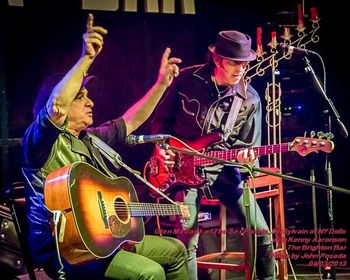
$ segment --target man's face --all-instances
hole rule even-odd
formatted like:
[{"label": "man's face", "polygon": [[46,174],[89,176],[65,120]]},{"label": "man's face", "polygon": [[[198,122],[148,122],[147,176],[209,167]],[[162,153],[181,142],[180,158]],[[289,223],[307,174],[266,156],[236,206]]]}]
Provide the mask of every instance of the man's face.
[{"label": "man's face", "polygon": [[68,112],[68,130],[78,133],[89,126],[93,124],[93,119],[92,108],[94,105],[93,101],[88,97],[88,91],[84,86],[79,92],[76,97],[72,103]]},{"label": "man's face", "polygon": [[248,62],[244,62],[231,60],[223,58],[219,58],[219,59],[216,63],[216,68],[215,76],[220,80],[222,84],[229,85],[234,85],[239,83],[245,72],[245,70],[248,64]]}]

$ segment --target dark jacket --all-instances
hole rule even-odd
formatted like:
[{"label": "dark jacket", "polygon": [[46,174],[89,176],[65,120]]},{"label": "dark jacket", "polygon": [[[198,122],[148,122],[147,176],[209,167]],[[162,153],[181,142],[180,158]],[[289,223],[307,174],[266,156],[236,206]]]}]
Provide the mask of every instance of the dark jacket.
[{"label": "dark jacket", "polygon": [[215,145],[214,149],[229,149],[235,147],[249,147],[261,145],[261,102],[258,94],[251,85],[245,86],[242,83],[236,86],[230,87],[221,97],[211,78],[211,67],[207,64],[202,65],[198,65],[183,69],[166,93],[156,109],[151,125],[152,133],[156,134],[161,133],[168,133],[182,140],[195,140],[202,136],[214,131],[222,133],[229,113],[234,96],[238,94],[243,100],[239,113],[232,132],[226,142]]},{"label": "dark jacket", "polygon": [[28,186],[26,187],[27,213],[30,228],[29,239],[34,260],[39,267],[42,267],[47,260],[49,255],[55,254],[53,240],[50,226],[51,214],[46,208],[44,204],[44,183],[46,178],[49,173],[57,169],[78,161],[81,161],[89,163],[106,174],[107,176],[114,177],[105,164],[98,150],[91,145],[91,140],[89,137],[89,133],[96,135],[106,143],[112,146],[116,144],[125,142],[126,131],[126,127],[122,118],[110,121],[96,128],[90,128],[80,134],[79,139],[69,133],[66,129],[66,122],[61,128],[52,123],[48,116],[45,108],[43,108],[35,120],[26,131],[23,140],[24,161],[23,168],[23,172],[27,180]]}]

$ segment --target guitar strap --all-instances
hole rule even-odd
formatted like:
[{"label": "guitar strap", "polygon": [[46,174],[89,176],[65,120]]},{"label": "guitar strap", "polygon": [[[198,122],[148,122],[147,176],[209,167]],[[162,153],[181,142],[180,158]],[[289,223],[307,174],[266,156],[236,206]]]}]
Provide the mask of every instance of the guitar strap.
[{"label": "guitar strap", "polygon": [[[224,135],[223,136],[223,140],[226,142],[233,130],[235,122],[236,122],[239,111],[241,107],[242,101],[243,103],[243,98],[236,92],[233,99],[227,119],[225,126],[223,130]],[[202,131],[208,131],[210,124],[209,118],[206,118]],[[246,97],[246,91],[247,87],[244,81],[242,79],[242,87]],[[231,87],[230,91],[234,91],[233,87]]]},{"label": "guitar strap", "polygon": [[[223,132],[224,133],[223,138],[224,141],[227,141],[233,130],[235,122],[236,122],[238,115],[240,109],[243,101],[243,99],[240,95],[236,93],[234,96],[231,106]],[[207,183],[206,185],[201,188],[201,189],[203,193],[204,197],[210,198],[214,198],[211,192],[210,187]],[[243,80],[243,87],[246,95],[246,86]],[[209,126],[209,124],[207,121],[206,125]]]},{"label": "guitar strap", "polygon": [[242,103],[243,101],[242,97],[237,94],[236,92],[236,94],[231,105],[230,111],[228,115],[226,123],[224,129],[223,133],[224,132],[223,138],[226,142],[233,130],[234,125],[237,119],[238,114]]},{"label": "guitar strap", "polygon": [[[122,162],[121,156],[109,146],[98,137],[90,133],[88,133],[88,137],[91,139],[91,143],[93,147],[99,150],[101,154],[102,154],[114,165],[117,170],[119,170],[121,166],[118,162]],[[112,177],[116,177],[116,176],[108,170],[108,168],[104,165],[103,161],[99,160],[99,162],[101,166],[108,175]]]}]

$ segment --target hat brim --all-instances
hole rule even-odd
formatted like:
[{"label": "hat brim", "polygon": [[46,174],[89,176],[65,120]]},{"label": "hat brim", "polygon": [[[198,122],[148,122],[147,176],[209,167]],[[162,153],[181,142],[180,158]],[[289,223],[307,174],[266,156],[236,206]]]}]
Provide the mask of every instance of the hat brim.
[{"label": "hat brim", "polygon": [[220,54],[216,53],[215,49],[215,45],[213,44],[209,46],[208,45],[208,50],[214,54],[223,58],[231,60],[240,61],[252,61],[256,59],[256,53],[252,50],[250,50],[250,55],[247,57],[241,58],[231,57],[227,57]]}]

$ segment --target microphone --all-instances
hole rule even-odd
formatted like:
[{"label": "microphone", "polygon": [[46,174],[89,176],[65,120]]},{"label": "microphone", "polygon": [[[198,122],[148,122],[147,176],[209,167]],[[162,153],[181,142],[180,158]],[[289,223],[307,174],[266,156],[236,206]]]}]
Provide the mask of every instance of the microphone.
[{"label": "microphone", "polygon": [[277,48],[282,51],[286,51],[292,53],[296,53],[306,55],[312,54],[316,54],[317,56],[317,53],[311,50],[303,48],[296,47],[289,45],[288,45],[284,43],[281,43],[277,45]]},{"label": "microphone", "polygon": [[133,145],[146,143],[151,142],[160,142],[164,140],[168,139],[172,136],[171,135],[165,134],[145,135],[131,135],[131,134],[126,137],[126,143],[131,144]]}]

